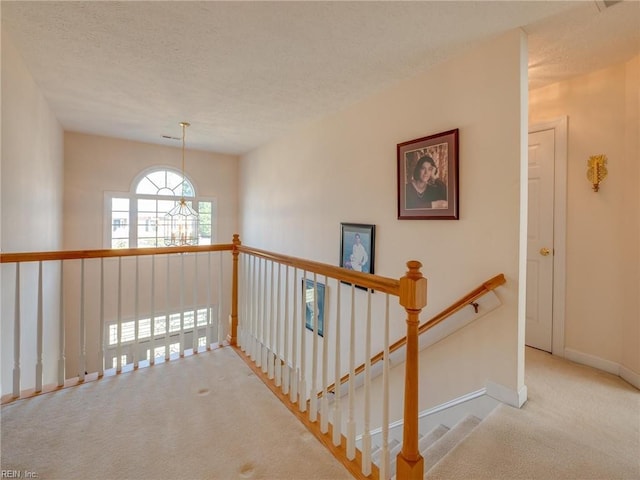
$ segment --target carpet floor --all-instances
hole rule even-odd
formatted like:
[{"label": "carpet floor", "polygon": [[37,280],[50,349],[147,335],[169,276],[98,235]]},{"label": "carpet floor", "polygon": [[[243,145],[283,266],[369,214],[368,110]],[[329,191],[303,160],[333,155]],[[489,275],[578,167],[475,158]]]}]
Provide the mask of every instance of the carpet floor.
[{"label": "carpet floor", "polygon": [[587,480],[640,479],[640,392],[618,377],[598,370],[571,362],[531,348],[527,348],[525,382],[528,388],[528,400],[520,410],[502,404],[494,411],[454,450],[449,453],[426,477],[431,480],[457,479],[516,480]]},{"label": "carpet floor", "polygon": [[0,452],[2,472],[17,471],[25,478],[70,480],[75,479],[97,480],[224,479],[309,479],[328,480],[352,478],[349,473],[262,383],[231,348],[223,348],[182,359],[8,404],[2,407]]},{"label": "carpet floor", "polygon": [[[225,348],[183,359],[5,405],[1,411],[0,465],[4,473],[20,472],[21,478],[110,480],[183,479],[305,479],[332,480],[352,478],[347,470],[314,438],[249,369],[232,349]],[[545,480],[640,480],[640,392],[615,376],[528,348],[526,352],[526,381],[529,399],[522,409],[500,406],[426,474],[428,479]]]}]

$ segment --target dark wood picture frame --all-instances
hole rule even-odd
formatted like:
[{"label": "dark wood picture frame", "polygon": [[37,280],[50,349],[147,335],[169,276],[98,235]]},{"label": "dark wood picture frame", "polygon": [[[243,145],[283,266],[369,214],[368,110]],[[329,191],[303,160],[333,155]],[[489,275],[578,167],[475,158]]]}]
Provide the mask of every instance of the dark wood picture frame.
[{"label": "dark wood picture frame", "polygon": [[375,263],[375,225],[368,224],[346,223],[341,223],[340,260],[340,267],[356,271],[373,274]]},{"label": "dark wood picture frame", "polygon": [[459,219],[459,129],[455,129],[397,144],[397,182],[398,187],[397,204],[398,219],[424,219],[455,220]]}]

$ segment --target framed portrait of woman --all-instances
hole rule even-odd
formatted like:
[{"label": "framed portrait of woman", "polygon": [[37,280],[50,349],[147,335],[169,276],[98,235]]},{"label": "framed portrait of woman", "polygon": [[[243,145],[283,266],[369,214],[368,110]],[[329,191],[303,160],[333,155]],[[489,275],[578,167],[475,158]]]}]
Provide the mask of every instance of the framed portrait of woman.
[{"label": "framed portrait of woman", "polygon": [[455,220],[459,219],[458,164],[458,128],[440,133],[397,144],[398,199],[398,219],[430,219]]}]

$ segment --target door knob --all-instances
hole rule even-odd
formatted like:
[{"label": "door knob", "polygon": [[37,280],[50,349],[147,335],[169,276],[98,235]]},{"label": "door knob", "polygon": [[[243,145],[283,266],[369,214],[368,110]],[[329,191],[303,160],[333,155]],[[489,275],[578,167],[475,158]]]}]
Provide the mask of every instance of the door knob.
[{"label": "door knob", "polygon": [[540,249],[540,254],[543,256],[547,256],[551,253],[549,248],[544,247]]}]

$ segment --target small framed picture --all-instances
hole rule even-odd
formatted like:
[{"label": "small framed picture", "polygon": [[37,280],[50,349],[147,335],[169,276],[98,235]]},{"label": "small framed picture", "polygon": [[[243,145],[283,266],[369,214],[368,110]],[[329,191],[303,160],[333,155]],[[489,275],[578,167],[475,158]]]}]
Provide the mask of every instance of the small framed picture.
[{"label": "small framed picture", "polygon": [[375,225],[347,223],[341,223],[341,235],[340,266],[344,268],[366,273],[374,274],[375,236]]},{"label": "small framed picture", "polygon": [[397,144],[398,200],[398,219],[430,219],[455,220],[459,219],[458,190],[459,179],[458,170],[458,128],[433,135]]},{"label": "small framed picture", "polygon": [[314,331],[315,324],[314,321],[314,312],[316,312],[317,328],[318,335],[322,337],[324,336],[324,321],[326,285],[316,281],[314,287],[314,280],[304,278],[302,283],[303,289],[303,295],[305,300],[306,308],[305,307],[306,315],[305,324],[307,329]]}]

